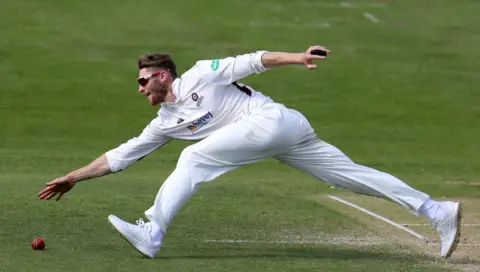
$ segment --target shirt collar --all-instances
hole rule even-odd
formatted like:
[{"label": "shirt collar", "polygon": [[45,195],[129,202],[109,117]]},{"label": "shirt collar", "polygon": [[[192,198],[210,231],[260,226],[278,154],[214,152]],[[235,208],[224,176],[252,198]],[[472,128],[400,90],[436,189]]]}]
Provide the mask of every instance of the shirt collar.
[{"label": "shirt collar", "polygon": [[180,97],[181,79],[177,77],[172,83],[172,91],[175,97],[175,101],[173,102],[162,102],[161,105],[162,107],[166,106],[173,105],[179,102],[181,98]]}]

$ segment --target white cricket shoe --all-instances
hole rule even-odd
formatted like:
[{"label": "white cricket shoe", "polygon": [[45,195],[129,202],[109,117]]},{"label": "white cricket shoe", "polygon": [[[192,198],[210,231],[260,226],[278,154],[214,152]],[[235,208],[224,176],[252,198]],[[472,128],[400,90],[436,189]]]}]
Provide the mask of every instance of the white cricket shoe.
[{"label": "white cricket shoe", "polygon": [[154,242],[152,235],[152,223],[150,222],[145,223],[142,218],[136,221],[137,224],[131,224],[122,220],[116,216],[112,215],[108,215],[108,220],[111,226],[128,242],[139,252],[143,255],[151,259],[155,258],[156,253],[160,250],[161,246],[161,242]]},{"label": "white cricket shoe", "polygon": [[460,240],[461,228],[461,217],[462,219],[461,211],[462,211],[460,203],[456,202],[445,201],[440,203],[440,204],[444,210],[445,214],[442,218],[435,220],[432,224],[439,233],[441,238],[441,255],[443,258],[447,258],[451,256],[453,252],[456,248]]}]

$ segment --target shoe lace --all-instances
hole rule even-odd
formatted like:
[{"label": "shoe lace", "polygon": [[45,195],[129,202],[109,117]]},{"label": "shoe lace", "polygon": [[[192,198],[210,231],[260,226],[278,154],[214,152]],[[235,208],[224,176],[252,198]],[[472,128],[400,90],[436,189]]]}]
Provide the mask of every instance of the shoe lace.
[{"label": "shoe lace", "polygon": [[139,218],[141,219],[136,220],[136,224],[141,228],[144,228],[146,224],[143,219],[144,218]]}]

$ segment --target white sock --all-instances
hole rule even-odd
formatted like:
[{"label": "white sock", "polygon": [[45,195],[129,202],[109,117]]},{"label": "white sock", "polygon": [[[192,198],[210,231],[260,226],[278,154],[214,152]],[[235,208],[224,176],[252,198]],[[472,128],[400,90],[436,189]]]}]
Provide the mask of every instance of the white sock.
[{"label": "white sock", "polygon": [[164,235],[164,231],[160,229],[160,227],[154,222],[148,222],[151,224],[152,228],[151,234],[153,242],[156,243],[161,243],[163,239]]},{"label": "white sock", "polygon": [[430,198],[428,198],[422,205],[419,210],[419,212],[423,215],[428,218],[429,222],[433,223],[436,220],[443,217],[444,215],[444,211],[442,207],[440,202],[435,201]]}]

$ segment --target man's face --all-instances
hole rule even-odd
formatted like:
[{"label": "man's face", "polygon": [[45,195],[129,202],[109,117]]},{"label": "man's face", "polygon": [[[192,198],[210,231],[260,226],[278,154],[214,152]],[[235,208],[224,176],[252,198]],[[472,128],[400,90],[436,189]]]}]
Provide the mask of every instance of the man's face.
[{"label": "man's face", "polygon": [[168,86],[167,82],[169,75],[168,71],[148,68],[144,68],[139,71],[139,76],[138,80],[139,84],[139,92],[147,97],[151,105],[157,105],[164,102],[166,96],[168,92]]}]

